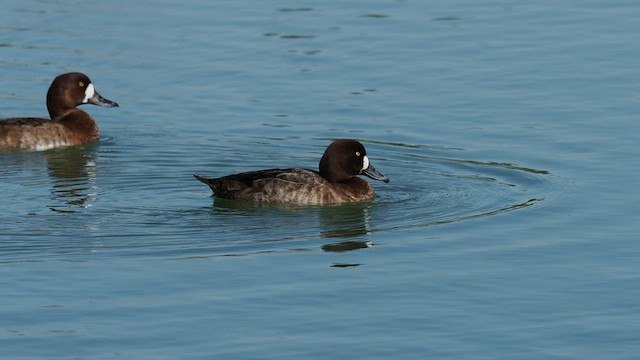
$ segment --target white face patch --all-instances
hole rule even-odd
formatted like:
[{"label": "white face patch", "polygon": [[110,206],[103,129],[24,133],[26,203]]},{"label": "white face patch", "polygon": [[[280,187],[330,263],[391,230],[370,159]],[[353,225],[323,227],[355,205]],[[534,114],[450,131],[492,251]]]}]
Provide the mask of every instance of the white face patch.
[{"label": "white face patch", "polygon": [[362,170],[364,170],[368,168],[369,166],[369,160],[367,156],[365,155],[363,158],[363,166]]},{"label": "white face patch", "polygon": [[93,84],[89,83],[85,91],[85,97],[83,101],[83,103],[87,103],[89,99],[93,97],[95,94],[95,90]]}]

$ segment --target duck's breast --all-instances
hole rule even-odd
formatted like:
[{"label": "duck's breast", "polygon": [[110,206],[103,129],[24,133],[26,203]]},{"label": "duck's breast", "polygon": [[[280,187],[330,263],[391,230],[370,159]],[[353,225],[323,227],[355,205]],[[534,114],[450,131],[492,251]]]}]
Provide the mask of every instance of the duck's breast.
[{"label": "duck's breast", "polygon": [[326,193],[325,197],[326,197],[325,203],[337,204],[359,202],[373,199],[375,195],[373,188],[369,182],[358,177],[353,177],[348,180],[340,183],[328,183],[325,191]]}]

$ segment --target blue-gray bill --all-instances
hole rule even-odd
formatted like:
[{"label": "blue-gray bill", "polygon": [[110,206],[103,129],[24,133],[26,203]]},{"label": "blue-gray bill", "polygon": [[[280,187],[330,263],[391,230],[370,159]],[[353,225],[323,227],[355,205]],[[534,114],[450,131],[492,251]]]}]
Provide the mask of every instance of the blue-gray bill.
[{"label": "blue-gray bill", "polygon": [[369,177],[375,180],[384,181],[382,182],[388,183],[389,181],[388,177],[383,174],[375,169],[373,166],[369,165],[367,168],[362,170],[361,174]]},{"label": "blue-gray bill", "polygon": [[86,102],[96,105],[109,108],[112,107],[118,107],[119,105],[115,102],[107,99],[103,97],[97,92],[95,92],[93,96],[86,100],[88,101]]}]

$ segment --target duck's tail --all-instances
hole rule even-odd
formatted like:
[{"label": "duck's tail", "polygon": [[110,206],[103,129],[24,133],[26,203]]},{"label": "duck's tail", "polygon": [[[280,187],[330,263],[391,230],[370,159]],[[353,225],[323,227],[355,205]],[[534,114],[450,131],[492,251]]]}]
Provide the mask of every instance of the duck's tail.
[{"label": "duck's tail", "polygon": [[192,175],[198,180],[206,184],[209,184],[209,182],[207,178],[194,174]]},{"label": "duck's tail", "polygon": [[198,180],[204,183],[210,187],[212,191],[216,191],[215,185],[214,184],[214,180],[216,179],[211,179],[201,176],[194,174],[192,175]]}]

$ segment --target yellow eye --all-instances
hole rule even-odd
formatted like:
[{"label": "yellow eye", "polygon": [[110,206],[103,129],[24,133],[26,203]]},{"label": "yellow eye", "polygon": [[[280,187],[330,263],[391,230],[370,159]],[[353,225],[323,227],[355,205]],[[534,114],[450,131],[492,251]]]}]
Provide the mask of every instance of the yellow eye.
[{"label": "yellow eye", "polygon": [[79,83],[78,81],[78,85],[81,87],[84,87],[85,86],[84,82],[80,81]]},{"label": "yellow eye", "polygon": [[359,151],[356,151],[355,153],[358,158],[360,155],[361,155]]}]

